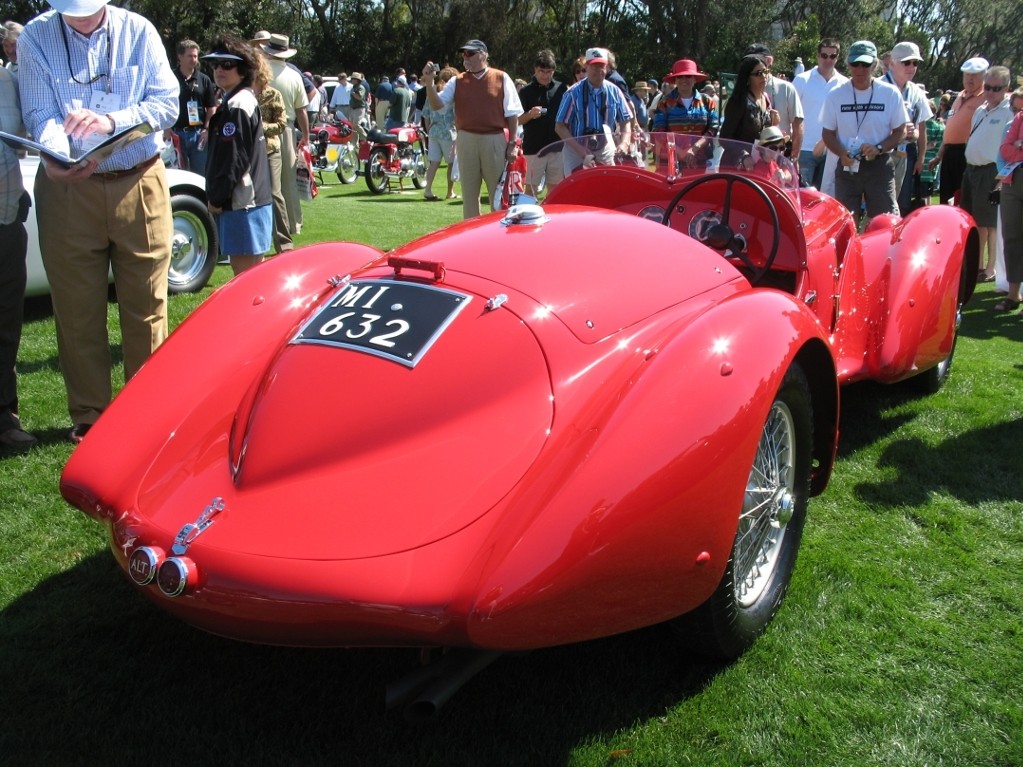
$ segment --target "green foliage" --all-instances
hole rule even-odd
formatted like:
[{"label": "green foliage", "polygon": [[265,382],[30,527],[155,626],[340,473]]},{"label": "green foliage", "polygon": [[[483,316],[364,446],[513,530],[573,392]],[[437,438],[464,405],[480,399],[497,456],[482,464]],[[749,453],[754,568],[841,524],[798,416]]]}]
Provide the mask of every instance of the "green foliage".
[{"label": "green foliage", "polygon": [[[843,390],[840,455],[828,490],[811,503],[804,541],[789,594],[773,625],[742,659],[725,667],[682,656],[668,631],[657,627],[599,641],[504,657],[471,682],[447,705],[437,726],[414,729],[383,709],[383,687],[419,663],[414,650],[303,650],[254,646],[211,637],[158,610],[129,586],[114,564],[102,527],[61,501],[57,488],[58,474],[71,451],[63,388],[57,367],[53,322],[46,300],[30,302],[19,366],[22,415],[44,444],[26,455],[0,455],[0,749],[4,765],[178,763],[193,765],[353,764],[377,767],[511,765],[765,767],[867,765],[898,767],[998,767],[1023,764],[1023,711],[1019,704],[1023,601],[1023,505],[1019,494],[1023,317],[991,312],[996,296],[985,284],[965,312],[952,378],[938,395],[918,399],[903,388],[861,384]],[[460,203],[423,203],[419,192],[372,197],[361,180],[351,187],[330,186],[307,206],[301,243],[352,238],[386,249],[460,219]],[[212,290],[170,299],[175,325]],[[119,344],[116,307],[110,306],[114,345]],[[231,272],[221,265],[213,281],[222,284]]]},{"label": "green foliage", "polygon": [[[198,3],[186,0],[114,0],[151,18],[172,51],[174,43],[188,36],[205,45],[215,34],[230,31],[247,37],[261,28],[288,34],[300,52],[295,60],[304,68],[325,74],[359,69],[374,83],[400,66],[417,72],[428,59],[459,65],[457,47],[471,37],[487,41],[494,65],[528,80],[535,51],[545,47],[554,50],[563,77],[571,61],[592,45],[603,45],[617,51],[620,68],[628,79],[662,77],[676,58],[694,58],[707,73],[734,72],[743,50],[754,41],[770,42],[780,71],[790,72],[796,55],[802,56],[807,67],[814,66],[817,40],[835,36],[846,47],[856,39],[872,39],[883,53],[900,40],[918,41],[926,59],[916,78],[936,89],[961,87],[960,63],[975,54],[1016,69],[1023,67],[1023,5],[1015,0],[907,0],[897,5],[898,15],[887,0],[862,0],[858,3],[836,3],[825,0],[745,0],[741,3],[698,0],[508,0],[486,3],[469,0],[239,0],[228,3]],[[4,15],[23,22],[50,6],[40,0],[11,0]]]}]

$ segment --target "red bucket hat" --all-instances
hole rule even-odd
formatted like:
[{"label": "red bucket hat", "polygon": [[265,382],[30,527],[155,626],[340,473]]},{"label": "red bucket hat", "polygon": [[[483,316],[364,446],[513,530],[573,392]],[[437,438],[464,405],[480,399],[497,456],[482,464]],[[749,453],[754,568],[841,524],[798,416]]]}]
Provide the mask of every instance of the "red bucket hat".
[{"label": "red bucket hat", "polygon": [[699,71],[695,61],[688,59],[679,59],[674,64],[671,73],[667,74],[664,79],[673,79],[682,76],[693,76],[699,80],[704,80],[708,78],[706,74]]}]

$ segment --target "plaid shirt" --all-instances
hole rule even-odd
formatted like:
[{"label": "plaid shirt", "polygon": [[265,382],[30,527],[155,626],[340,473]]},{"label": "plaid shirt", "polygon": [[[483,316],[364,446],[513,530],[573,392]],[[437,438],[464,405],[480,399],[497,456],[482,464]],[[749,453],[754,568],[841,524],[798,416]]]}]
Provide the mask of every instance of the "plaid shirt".
[{"label": "plaid shirt", "polygon": [[82,141],[68,139],[63,129],[64,119],[71,110],[89,108],[93,92],[109,92],[121,97],[121,108],[108,114],[117,132],[147,121],[155,132],[116,152],[98,167],[99,172],[129,169],[155,156],[162,147],[162,130],[172,126],[178,115],[179,84],[169,64],[162,40],[151,23],[138,14],[108,4],[104,24],[89,36],[81,35],[63,22],[62,16],[53,10],[31,20],[19,38],[19,83],[25,125],[36,141],[75,158],[83,153]]},{"label": "plaid shirt", "polygon": [[[18,209],[18,203],[23,191],[20,165],[16,152],[4,142],[0,142],[0,224],[6,225],[14,222]],[[14,134],[21,134],[23,129],[15,78],[5,69],[0,68],[0,130]]]}]

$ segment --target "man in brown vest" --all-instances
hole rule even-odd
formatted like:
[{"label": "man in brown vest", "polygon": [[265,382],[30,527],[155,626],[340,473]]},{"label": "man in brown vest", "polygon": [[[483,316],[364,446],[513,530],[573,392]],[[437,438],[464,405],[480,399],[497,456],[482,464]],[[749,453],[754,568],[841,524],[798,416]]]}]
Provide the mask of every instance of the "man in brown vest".
[{"label": "man in brown vest", "polygon": [[440,92],[432,85],[437,72],[432,62],[428,62],[423,71],[423,79],[431,109],[440,111],[453,105],[457,132],[458,161],[463,197],[463,219],[480,215],[480,194],[482,183],[486,184],[492,210],[500,196],[498,184],[504,165],[515,157],[518,120],[523,111],[514,83],[507,73],[488,66],[488,48],[482,41],[473,39],[467,42],[460,50],[465,71],[450,80]]}]

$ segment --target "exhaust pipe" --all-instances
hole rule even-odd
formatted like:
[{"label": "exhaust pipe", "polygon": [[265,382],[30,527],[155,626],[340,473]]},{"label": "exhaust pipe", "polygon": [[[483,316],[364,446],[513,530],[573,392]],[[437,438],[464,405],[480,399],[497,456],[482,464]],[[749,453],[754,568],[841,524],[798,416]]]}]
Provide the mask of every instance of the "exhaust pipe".
[{"label": "exhaust pipe", "polygon": [[422,723],[435,718],[440,708],[468,681],[498,658],[502,654],[495,650],[476,650],[454,649],[447,652],[437,661],[414,671],[387,686],[385,702],[388,710],[404,705],[404,719],[410,723]]}]

